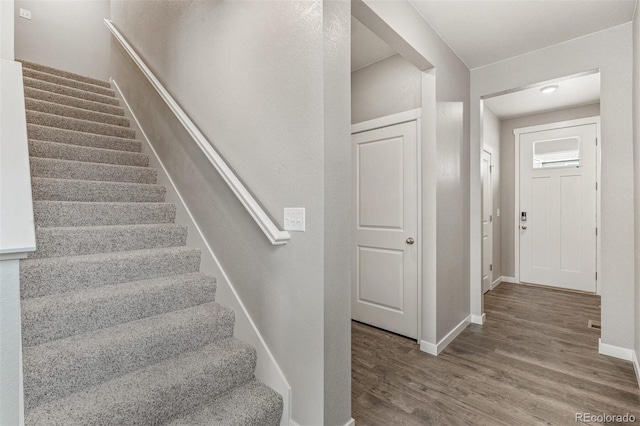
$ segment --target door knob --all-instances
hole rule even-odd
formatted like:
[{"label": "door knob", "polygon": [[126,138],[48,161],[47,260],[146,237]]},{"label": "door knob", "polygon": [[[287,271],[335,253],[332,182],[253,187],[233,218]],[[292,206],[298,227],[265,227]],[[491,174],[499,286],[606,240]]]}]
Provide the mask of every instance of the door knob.
[{"label": "door knob", "polygon": [[527,228],[527,226],[526,225],[522,225],[521,228],[521,229],[526,230]]},{"label": "door knob", "polygon": [[415,241],[414,238],[410,237],[408,239],[407,237],[406,243],[410,245],[414,244]]}]

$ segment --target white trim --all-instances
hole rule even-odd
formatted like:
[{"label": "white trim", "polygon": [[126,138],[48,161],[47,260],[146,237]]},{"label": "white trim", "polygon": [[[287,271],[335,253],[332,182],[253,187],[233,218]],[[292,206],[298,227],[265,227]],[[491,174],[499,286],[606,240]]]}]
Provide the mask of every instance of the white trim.
[{"label": "white trim", "polygon": [[608,344],[602,343],[600,338],[598,339],[599,345],[598,349],[600,354],[609,356],[621,359],[627,361],[632,361],[635,355],[635,351],[634,350]]},{"label": "white trim", "polygon": [[406,111],[358,123],[352,124],[351,129],[352,134],[389,126],[411,121],[418,119],[422,117],[422,108],[417,108],[415,109]]},{"label": "white trim", "polygon": [[482,325],[485,323],[486,319],[486,313],[482,313],[482,315],[470,315],[470,320],[472,324],[475,324]]},{"label": "white trim", "polygon": [[[490,285],[489,291],[494,288],[493,261],[494,263],[493,254],[494,243],[493,232],[494,231],[493,224],[494,199],[493,188],[494,184],[493,177],[493,149],[487,145],[483,145],[481,155],[481,162],[485,152],[490,156],[489,168],[489,188],[491,208],[491,254],[491,265],[489,273],[490,275]],[[484,265],[484,243],[481,246],[481,258]],[[481,198],[482,214],[484,207],[482,205],[484,201],[484,195],[483,190],[481,190],[482,200]],[[482,276],[483,272],[481,269],[481,284],[482,282]],[[483,136],[483,144],[484,142],[484,134]],[[484,295],[484,289],[482,289],[483,293]],[[482,180],[482,174],[481,176],[481,182]],[[484,232],[482,228],[482,233]]]},{"label": "white trim", "polygon": [[105,18],[104,22],[114,36],[156,90],[179,121],[226,183],[273,245],[284,245],[290,238],[290,234],[286,231],[280,230],[231,169],[188,116],[168,92],[116,28],[111,21]]},{"label": "white trim", "polygon": [[202,254],[201,269],[214,276],[218,275],[222,278],[217,280],[216,300],[234,310],[236,319],[234,336],[250,344],[257,350],[258,360],[255,375],[258,379],[281,394],[283,398],[283,412],[281,424],[285,425],[289,423],[291,412],[292,390],[285,376],[263,338],[239,296],[232,282],[222,267],[167,170],[115,80],[111,79],[113,85],[124,104],[126,112],[133,120],[142,137],[143,146],[151,152],[150,159],[150,166],[158,169],[158,182],[165,185],[167,192],[167,202],[172,202],[177,206],[176,223],[185,225],[190,229],[194,229],[198,232],[188,232],[188,246],[200,248]]},{"label": "white trim", "polygon": [[[595,124],[597,141],[596,150],[596,180],[598,188],[596,195],[596,210],[598,234],[596,237],[596,272],[598,275],[596,282],[596,294],[601,295],[601,242],[602,238],[601,215],[601,147],[602,143],[601,132],[601,121],[600,116],[592,116],[583,118],[539,125],[515,129],[513,130],[515,147],[515,167],[514,226],[519,225],[520,221],[519,215],[520,197],[519,189],[520,185],[520,144],[519,139],[521,135],[540,131],[553,130],[584,125]],[[520,283],[520,232],[514,232],[514,256],[515,278],[516,282]]]},{"label": "white trim", "polygon": [[636,377],[638,384],[639,388],[640,386],[640,362],[638,357],[638,353],[635,351],[633,351],[633,356],[632,360]]},{"label": "white trim", "polygon": [[492,290],[496,288],[502,281],[503,283],[503,277],[501,276],[497,278],[491,283],[491,287],[490,290]]},{"label": "white trim", "polygon": [[431,343],[423,340],[420,341],[420,350],[435,356],[439,355],[471,322],[471,316],[467,316],[443,338],[436,344]]},{"label": "white trim", "polygon": [[[355,421],[352,417],[344,426],[355,426]],[[300,426],[298,423],[293,420],[290,420],[289,425],[292,426]]]},{"label": "white trim", "polygon": [[515,277],[506,276],[502,276],[502,282],[517,284],[521,284],[520,283]]}]

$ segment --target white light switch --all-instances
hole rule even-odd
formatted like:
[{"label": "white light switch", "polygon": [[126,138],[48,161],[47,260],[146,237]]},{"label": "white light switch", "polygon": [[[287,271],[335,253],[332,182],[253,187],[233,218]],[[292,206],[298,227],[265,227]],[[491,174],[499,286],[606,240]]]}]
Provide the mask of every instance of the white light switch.
[{"label": "white light switch", "polygon": [[31,19],[31,11],[21,8],[19,10],[19,16],[26,19]]},{"label": "white light switch", "polygon": [[500,217],[500,210],[498,207],[497,212],[497,217]]},{"label": "white light switch", "polygon": [[305,231],[305,208],[284,208],[284,229],[288,231]]}]

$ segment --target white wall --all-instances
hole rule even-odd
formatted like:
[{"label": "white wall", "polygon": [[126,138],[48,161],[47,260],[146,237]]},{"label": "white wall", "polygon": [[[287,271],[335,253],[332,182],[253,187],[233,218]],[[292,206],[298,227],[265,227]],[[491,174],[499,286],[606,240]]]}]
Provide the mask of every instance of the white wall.
[{"label": "white wall", "polygon": [[509,277],[515,277],[515,258],[514,233],[518,226],[515,222],[515,138],[513,133],[514,129],[538,125],[596,116],[600,116],[600,104],[588,105],[509,119],[501,121],[500,140],[502,155],[501,163],[502,175],[501,183],[502,189],[502,210],[501,214],[502,224],[502,275]]},{"label": "white wall", "polygon": [[[422,99],[431,98],[430,104],[423,104],[422,165],[422,199],[423,203],[422,222],[422,286],[422,340],[433,345],[469,315],[468,258],[468,189],[469,87],[469,70],[427,22],[408,1],[358,0],[352,3],[354,17],[361,22],[418,69],[423,70],[421,83]],[[439,142],[436,115],[448,113],[443,109],[437,110],[435,101],[460,103],[462,108],[459,114],[453,105],[449,110],[451,122],[441,123],[440,132],[453,137],[453,146],[447,147]],[[448,180],[438,172],[453,170]],[[461,130],[462,146],[456,147],[460,137],[456,130]],[[451,191],[445,203],[442,197],[446,196],[445,189]],[[449,209],[452,205],[457,209],[453,214]],[[448,276],[452,281],[439,281]]]},{"label": "white wall", "polygon": [[[636,359],[640,359],[640,12],[636,9],[633,25],[633,73],[634,77],[633,86],[633,94],[634,100],[633,105],[634,127],[634,150],[635,182],[634,190],[635,196],[635,294],[635,347]],[[640,380],[640,371],[635,371],[639,376]]]},{"label": "white wall", "polygon": [[401,56],[397,54],[362,68],[351,73],[351,123],[357,123],[421,107],[421,71]]},{"label": "white wall", "polygon": [[14,60],[14,0],[4,0],[0,2],[0,59]]},{"label": "white wall", "polygon": [[493,237],[492,241],[493,253],[493,281],[497,280],[502,275],[502,245],[501,241],[502,235],[502,226],[503,218],[497,214],[501,208],[501,202],[502,198],[501,189],[501,148],[500,131],[501,123],[498,117],[484,104],[483,113],[483,123],[482,128],[483,136],[482,140],[484,146],[490,147],[492,154],[492,186],[493,208]]},{"label": "white wall", "polygon": [[[628,23],[580,38],[473,70],[471,74],[471,201],[471,252],[477,254],[480,246],[480,141],[480,97],[510,89],[594,69],[601,69],[602,170],[602,269],[600,277],[602,286],[602,343],[629,349],[633,347],[634,333],[634,238],[630,231],[634,226],[633,197],[632,88],[632,24]],[[476,254],[471,264],[471,292],[479,295],[481,267]],[[472,303],[472,314],[481,311],[481,302]],[[509,155],[503,151],[503,156]]]},{"label": "white wall", "polygon": [[[110,35],[102,20],[110,17],[110,0],[86,0],[82,1],[66,0],[16,0],[14,13],[15,21],[15,58],[25,60],[100,79],[107,80],[110,76]],[[18,17],[20,8],[30,10],[32,14],[31,20]]]},{"label": "white wall", "polygon": [[345,424],[350,418],[350,294],[349,229],[350,187],[344,184],[350,177],[349,74],[350,2],[293,1],[285,2],[200,2],[113,1],[111,10],[114,23],[183,108],[282,227],[283,207],[306,207],[306,233],[295,233],[285,246],[273,247],[251,218],[120,48],[112,45],[114,76],[203,232],[292,387],[293,419],[300,424]]}]

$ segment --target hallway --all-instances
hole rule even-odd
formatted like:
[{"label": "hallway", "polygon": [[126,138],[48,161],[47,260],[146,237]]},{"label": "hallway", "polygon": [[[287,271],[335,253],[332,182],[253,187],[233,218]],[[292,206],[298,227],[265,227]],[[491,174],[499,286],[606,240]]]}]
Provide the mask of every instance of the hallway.
[{"label": "hallway", "polygon": [[600,297],[535,287],[503,283],[485,295],[486,322],[484,326],[471,325],[436,358],[421,352],[414,341],[358,323],[352,322],[352,415],[358,425],[423,425],[484,424],[488,425],[575,424],[575,413],[634,415],[637,423],[640,418],[640,395],[632,364],[598,354],[599,330],[586,327],[589,320],[600,320]]}]

